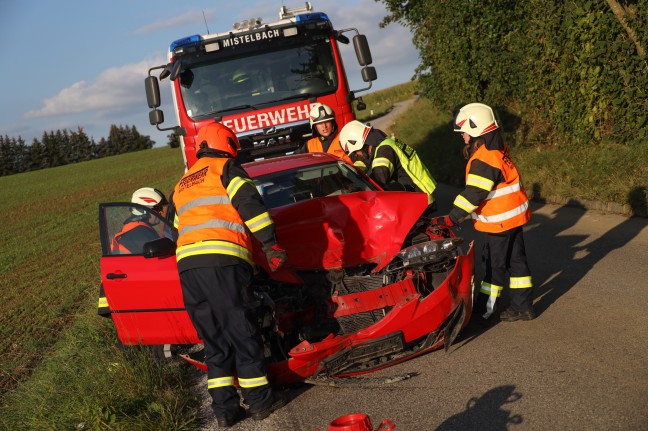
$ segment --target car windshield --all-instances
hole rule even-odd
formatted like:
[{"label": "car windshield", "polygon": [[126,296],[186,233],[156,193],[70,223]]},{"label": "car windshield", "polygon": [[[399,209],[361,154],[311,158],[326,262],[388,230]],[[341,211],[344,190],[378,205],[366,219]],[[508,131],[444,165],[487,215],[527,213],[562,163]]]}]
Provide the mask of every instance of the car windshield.
[{"label": "car windshield", "polygon": [[325,164],[306,166],[264,175],[252,178],[267,207],[272,208],[278,207],[309,199],[365,191],[378,190],[373,184],[347,164],[343,162],[333,162]]},{"label": "car windshield", "polygon": [[282,100],[326,94],[335,91],[338,85],[338,78],[330,42],[329,38],[313,41],[306,45],[286,46],[265,52],[252,52],[247,56],[222,59],[216,62],[205,62],[189,65],[179,74],[181,92],[188,115],[194,117],[243,109],[253,109]]}]

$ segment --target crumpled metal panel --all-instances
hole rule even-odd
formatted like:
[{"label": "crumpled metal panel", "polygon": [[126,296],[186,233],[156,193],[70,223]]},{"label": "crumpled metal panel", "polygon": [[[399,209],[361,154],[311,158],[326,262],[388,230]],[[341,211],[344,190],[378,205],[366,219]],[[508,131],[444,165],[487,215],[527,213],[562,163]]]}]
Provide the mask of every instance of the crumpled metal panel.
[{"label": "crumpled metal panel", "polygon": [[275,223],[279,244],[289,253],[285,267],[271,276],[276,279],[286,279],[288,275],[282,273],[300,270],[335,269],[376,262],[375,272],[381,270],[401,248],[405,237],[427,206],[427,197],[424,193],[406,192],[377,192],[373,191],[326,197],[299,202],[293,205],[277,208],[270,211]]}]

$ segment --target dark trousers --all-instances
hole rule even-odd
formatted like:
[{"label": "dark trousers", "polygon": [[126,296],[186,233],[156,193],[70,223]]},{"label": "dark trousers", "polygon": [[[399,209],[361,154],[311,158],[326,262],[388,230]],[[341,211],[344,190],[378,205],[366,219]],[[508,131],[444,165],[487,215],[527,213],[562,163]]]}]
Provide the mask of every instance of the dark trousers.
[{"label": "dark trousers", "polygon": [[[204,342],[205,359],[208,369],[208,378],[212,381],[221,381],[233,376],[235,370],[240,379],[265,379],[266,371],[262,342],[258,330],[258,326],[252,316],[256,304],[250,288],[251,278],[251,268],[245,264],[191,269],[181,272],[180,277],[185,306],[199,336]],[[229,383],[221,386],[209,389],[213,402],[212,406],[216,415],[222,417],[228,412],[234,411],[239,404],[239,397],[235,387]],[[262,409],[272,402],[270,385],[266,383],[254,387],[241,389],[245,401],[255,410]]]},{"label": "dark trousers", "polygon": [[[485,264],[485,273],[475,306],[475,312],[489,318],[494,311],[496,304],[504,287],[510,286],[510,309],[518,311],[526,311],[532,308],[532,297],[531,274],[527,261],[522,226],[500,233],[487,233],[482,258]],[[515,285],[514,281],[525,280],[521,287]]]}]

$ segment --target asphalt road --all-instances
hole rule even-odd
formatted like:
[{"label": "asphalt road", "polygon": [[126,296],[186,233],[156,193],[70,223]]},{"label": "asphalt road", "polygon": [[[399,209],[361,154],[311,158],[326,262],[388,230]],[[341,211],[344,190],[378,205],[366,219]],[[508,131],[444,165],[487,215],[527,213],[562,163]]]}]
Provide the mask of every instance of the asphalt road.
[{"label": "asphalt road", "polygon": [[[502,322],[486,329],[469,326],[448,353],[440,350],[370,375],[374,377],[402,375],[409,372],[419,373],[411,379],[384,385],[369,384],[365,387],[304,386],[283,391],[290,401],[287,406],[258,423],[248,419],[230,429],[237,431],[304,431],[325,430],[333,419],[346,414],[361,412],[369,415],[375,430],[383,419],[391,419],[399,430],[478,430],[482,431],[523,430],[648,430],[648,283],[645,269],[648,262],[648,220],[545,204],[533,203],[534,215],[524,231],[535,287],[535,306],[539,318],[529,322]],[[440,213],[447,213],[458,190],[440,184],[438,198]],[[482,242],[469,223],[463,223],[459,235],[476,240],[478,257]],[[481,276],[481,264],[478,258],[476,280]]]}]

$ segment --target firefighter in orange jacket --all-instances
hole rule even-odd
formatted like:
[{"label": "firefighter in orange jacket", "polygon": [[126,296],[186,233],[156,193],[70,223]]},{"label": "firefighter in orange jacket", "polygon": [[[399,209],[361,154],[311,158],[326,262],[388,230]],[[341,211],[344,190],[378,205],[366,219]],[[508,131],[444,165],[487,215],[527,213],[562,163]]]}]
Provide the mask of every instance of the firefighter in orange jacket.
[{"label": "firefighter in orange jacket", "polygon": [[[135,207],[131,207],[131,216],[125,221],[121,231],[114,236],[112,242],[112,251],[116,254],[138,254],[142,253],[142,247],[144,243],[160,238],[161,234],[157,232],[153,226],[159,224],[159,219]],[[131,202],[139,204],[152,209],[154,211],[161,214],[168,202],[166,198],[162,192],[152,187],[144,187],[135,191],[131,198]]]},{"label": "firefighter in orange jacket", "polygon": [[471,103],[461,108],[455,119],[455,131],[461,133],[465,144],[464,155],[468,160],[466,171],[466,189],[454,199],[453,208],[447,217],[437,218],[434,222],[453,226],[471,215],[475,229],[487,234],[484,252],[485,273],[475,305],[474,316],[483,323],[489,324],[499,298],[507,283],[510,289],[510,307],[499,315],[501,321],[533,320],[536,316],[532,304],[532,279],[527,261],[522,226],[530,220],[529,200],[523,187],[519,173],[502,138],[501,131],[490,106],[478,103]]},{"label": "firefighter in orange jacket", "polygon": [[208,369],[208,390],[212,398],[212,405],[219,427],[230,427],[246,417],[246,411],[240,405],[240,399],[234,383],[235,370],[244,399],[249,406],[251,418],[261,420],[285,404],[284,400],[272,391],[266,376],[263,345],[253,316],[255,301],[250,287],[253,270],[252,234],[262,243],[271,271],[279,268],[286,259],[286,253],[277,244],[273,222],[254,184],[235,158],[240,146],[237,136],[228,128],[219,123],[211,123],[200,129],[197,138],[197,161],[184,175],[174,189],[172,197],[178,234],[176,257],[185,306],[200,338],[204,341],[205,359]]},{"label": "firefighter in orange jacket", "polygon": [[313,137],[307,141],[305,145],[298,150],[297,153],[307,153],[320,152],[332,154],[352,164],[351,160],[344,150],[341,148],[339,140],[339,131],[334,112],[329,106],[321,103],[314,103],[309,114],[309,119]]},{"label": "firefighter in orange jacket", "polygon": [[[160,222],[158,218],[134,206],[129,209],[131,214],[124,222],[121,231],[114,235],[111,245],[111,254],[142,254],[143,250],[143,245],[147,242],[161,238],[163,234],[160,230],[156,230],[154,226]],[[144,187],[135,191],[131,198],[131,202],[145,206],[162,215],[165,207],[168,203],[166,198],[162,192],[157,189],[150,187]],[[111,314],[108,301],[105,295],[103,284],[99,288],[98,315],[109,318]]]}]

